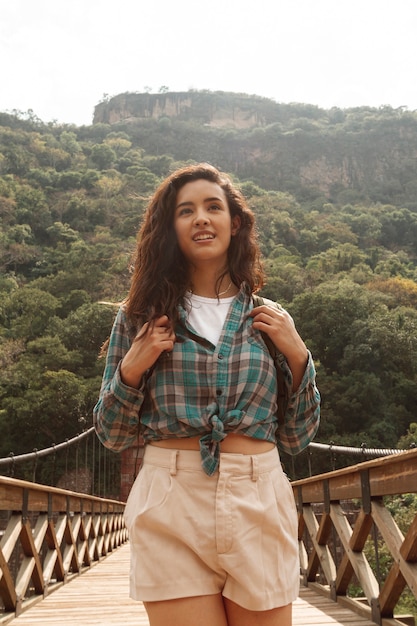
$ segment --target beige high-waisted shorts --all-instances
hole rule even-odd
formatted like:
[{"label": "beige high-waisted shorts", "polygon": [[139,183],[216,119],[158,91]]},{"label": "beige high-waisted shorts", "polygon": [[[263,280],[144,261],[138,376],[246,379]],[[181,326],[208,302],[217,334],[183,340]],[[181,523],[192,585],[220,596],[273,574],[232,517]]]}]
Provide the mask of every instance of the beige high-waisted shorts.
[{"label": "beige high-waisted shorts", "polygon": [[148,445],[145,451],[143,465],[129,495],[125,513],[131,548],[130,595],[135,600],[153,601],[219,593],[245,608],[252,610],[267,610],[288,604],[296,599],[299,589],[299,563],[297,533],[297,514],[291,486],[282,469],[277,449],[254,455],[221,453],[219,470],[211,477],[205,474],[201,467],[200,453],[196,451],[166,449]]}]

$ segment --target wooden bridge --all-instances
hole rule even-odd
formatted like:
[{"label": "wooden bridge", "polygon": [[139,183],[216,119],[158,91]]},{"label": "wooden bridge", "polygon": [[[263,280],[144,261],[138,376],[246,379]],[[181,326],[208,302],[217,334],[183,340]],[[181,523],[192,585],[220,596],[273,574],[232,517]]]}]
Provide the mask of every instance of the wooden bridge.
[{"label": "wooden bridge", "polygon": [[[405,592],[417,606],[417,512],[414,508],[404,529],[389,511],[389,499],[395,496],[417,493],[417,449],[415,449],[292,483],[299,513],[299,529],[301,592],[294,606],[293,624],[361,626],[415,624],[415,615],[398,615],[397,603]],[[128,598],[129,542],[123,519],[123,503],[4,477],[0,477],[0,624],[19,626],[78,624],[82,626],[97,625],[148,625],[144,607]]]}]

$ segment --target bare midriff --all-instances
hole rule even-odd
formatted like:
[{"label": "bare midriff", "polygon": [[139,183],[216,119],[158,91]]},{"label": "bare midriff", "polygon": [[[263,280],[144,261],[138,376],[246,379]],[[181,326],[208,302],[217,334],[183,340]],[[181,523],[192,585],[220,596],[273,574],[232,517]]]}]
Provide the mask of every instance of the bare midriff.
[{"label": "bare midriff", "polygon": [[[275,447],[274,443],[267,441],[256,439],[242,435],[231,433],[224,440],[220,442],[220,451],[225,452],[241,454],[257,454],[269,451]],[[200,450],[199,440],[199,436],[187,438],[173,438],[155,441],[150,442],[150,445],[169,449],[190,450]]]}]

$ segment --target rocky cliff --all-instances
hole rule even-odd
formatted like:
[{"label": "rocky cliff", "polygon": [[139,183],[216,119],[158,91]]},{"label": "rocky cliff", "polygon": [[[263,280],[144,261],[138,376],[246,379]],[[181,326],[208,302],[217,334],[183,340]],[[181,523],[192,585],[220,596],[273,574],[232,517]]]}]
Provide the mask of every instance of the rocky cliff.
[{"label": "rocky cliff", "polygon": [[95,107],[93,123],[107,123],[112,124],[123,121],[151,118],[159,120],[163,118],[174,118],[184,121],[192,121],[216,128],[230,128],[243,129],[270,124],[279,121],[280,111],[279,105],[270,99],[242,94],[234,94],[222,92],[211,92],[189,91],[187,92],[173,92],[153,94],[145,93],[124,93],[102,102]]},{"label": "rocky cliff", "polygon": [[242,180],[256,180],[262,187],[299,193],[300,188],[343,202],[354,202],[363,199],[406,206],[417,210],[417,113],[401,109],[362,107],[342,110],[337,108],[325,110],[314,105],[298,103],[285,104],[257,96],[220,92],[187,91],[175,93],[143,94],[125,93],[98,104],[95,108],[94,123],[114,124],[117,129],[128,133],[147,154],[168,155],[179,161],[208,161],[236,175]]}]

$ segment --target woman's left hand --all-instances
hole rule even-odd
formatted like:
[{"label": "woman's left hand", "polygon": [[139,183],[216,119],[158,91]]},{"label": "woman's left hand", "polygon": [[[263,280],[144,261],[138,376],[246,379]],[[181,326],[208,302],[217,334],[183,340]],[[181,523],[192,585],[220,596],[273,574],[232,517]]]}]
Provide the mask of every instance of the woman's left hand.
[{"label": "woman's left hand", "polygon": [[266,333],[270,338],[278,349],[286,358],[293,375],[293,390],[297,389],[302,379],[308,359],[308,352],[305,344],[295,327],[294,321],[287,311],[283,309],[279,309],[265,304],[254,308],[249,315],[253,318],[253,324],[254,328]]}]

